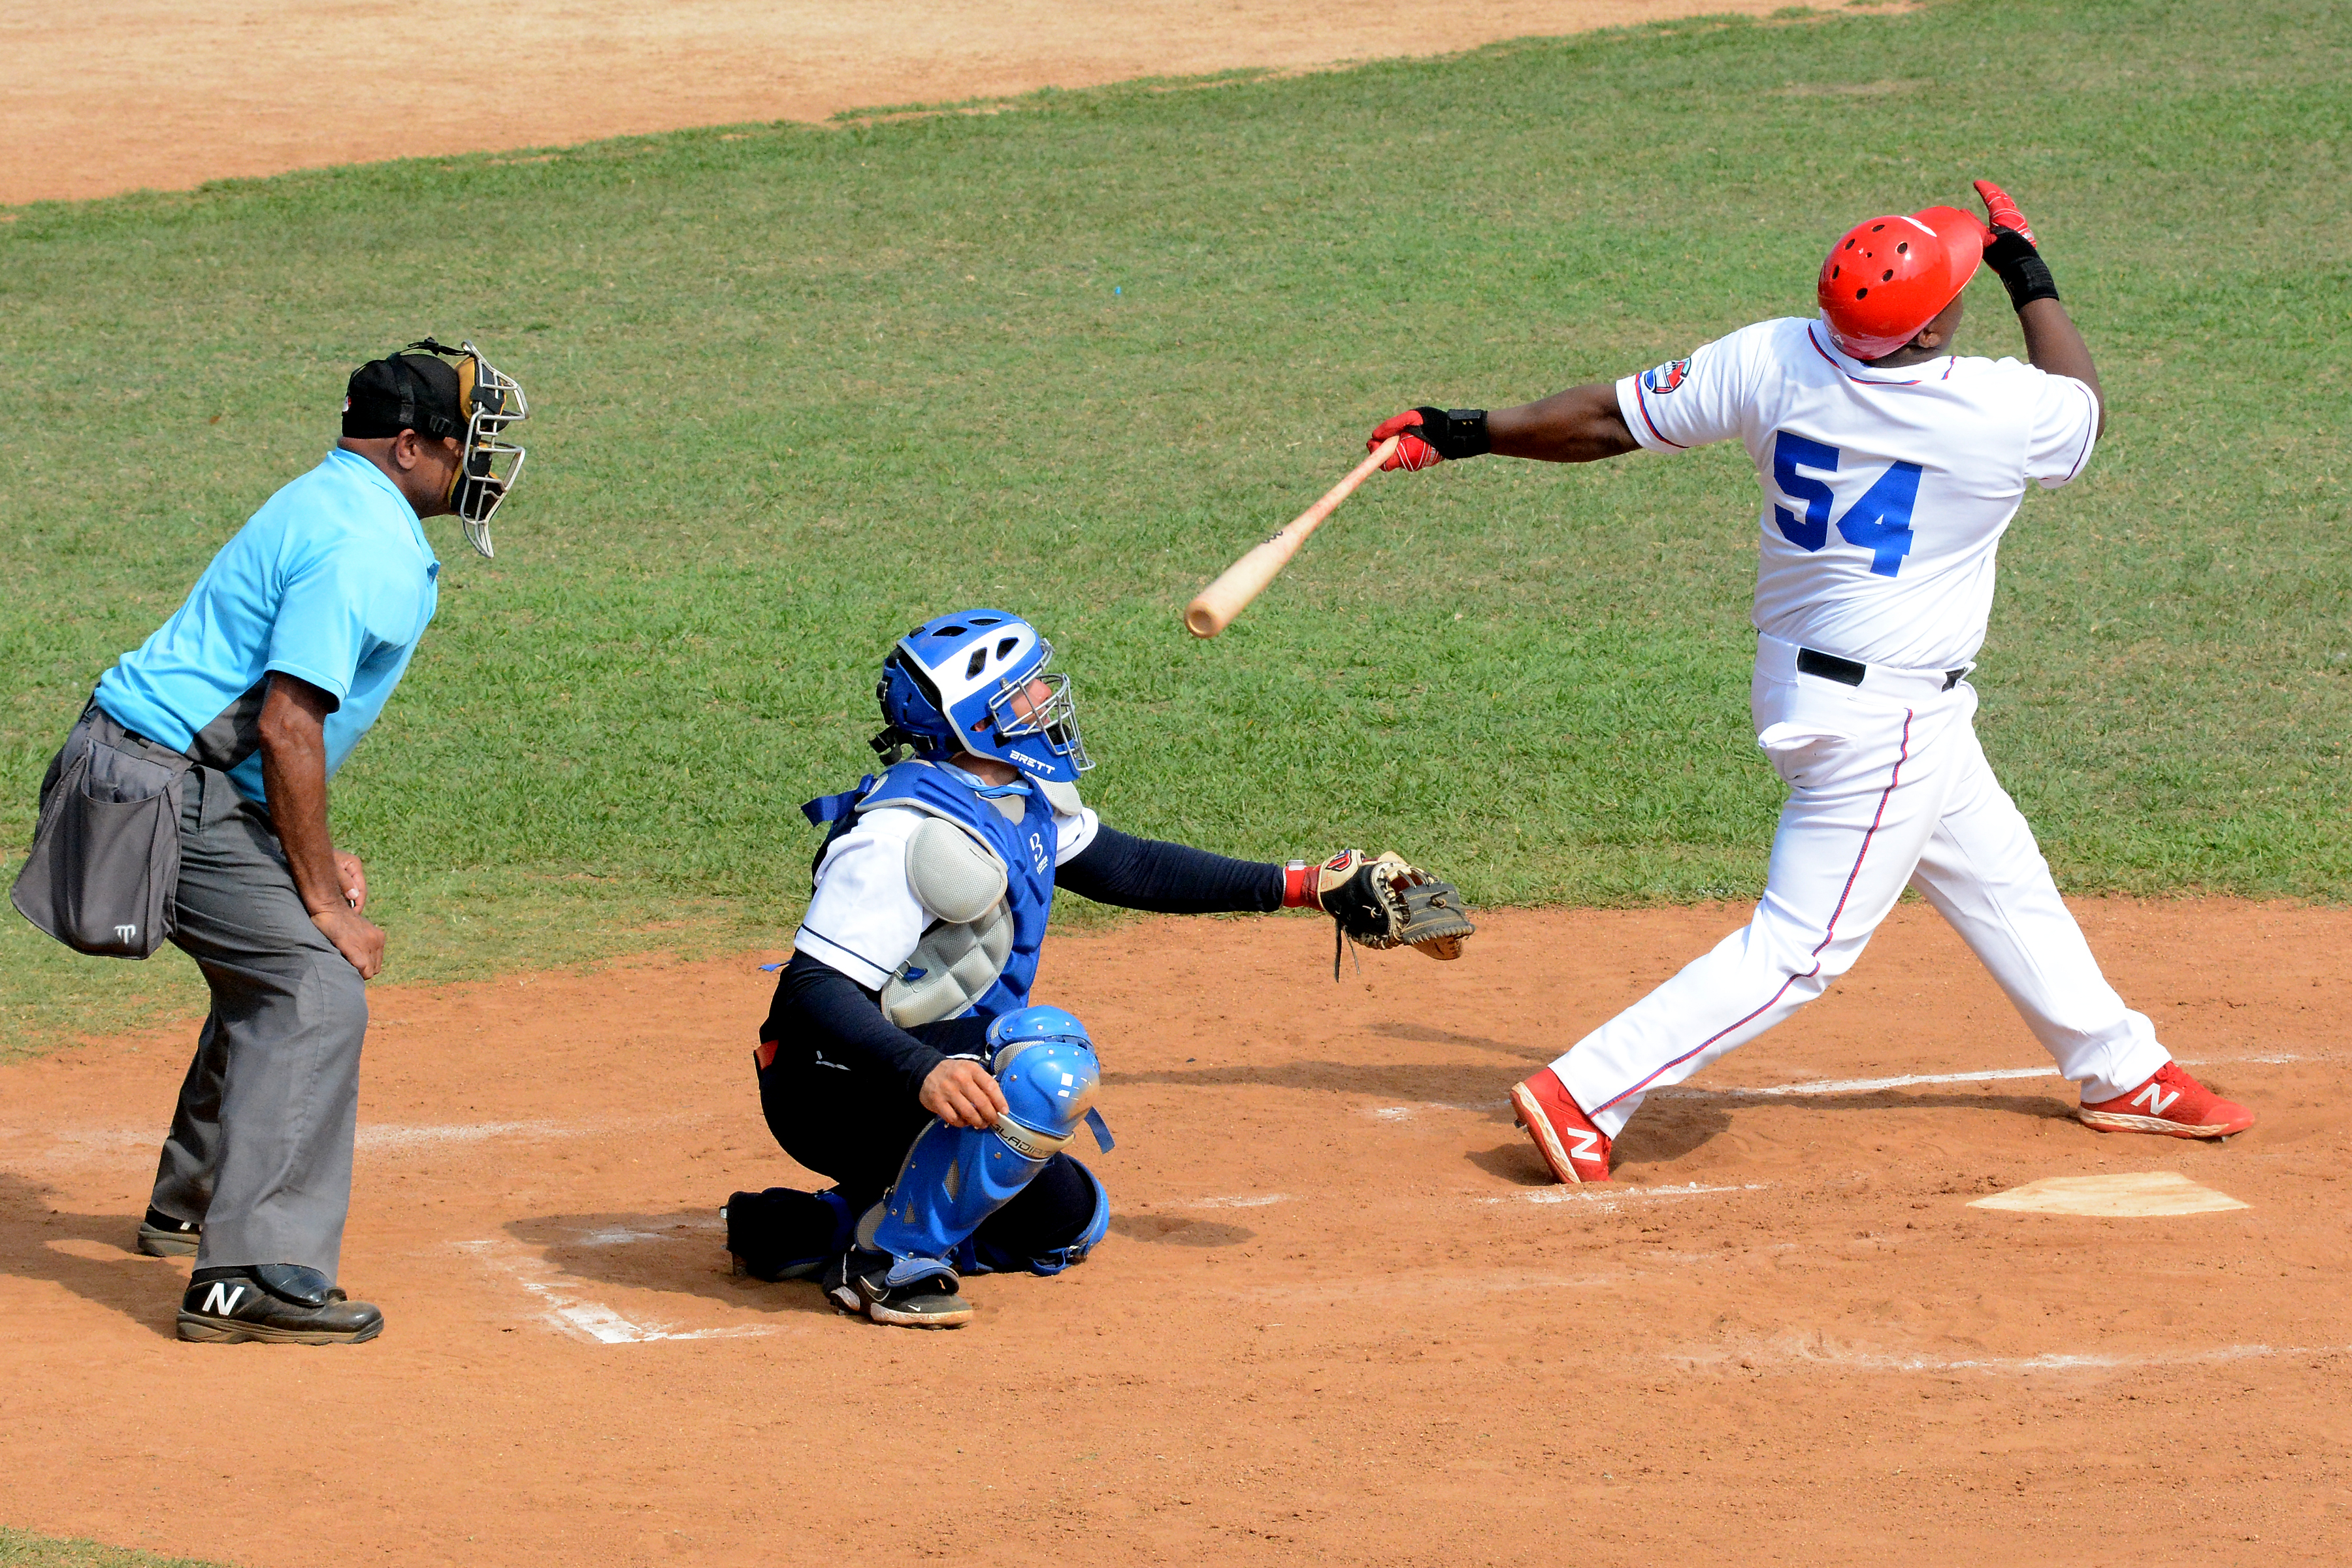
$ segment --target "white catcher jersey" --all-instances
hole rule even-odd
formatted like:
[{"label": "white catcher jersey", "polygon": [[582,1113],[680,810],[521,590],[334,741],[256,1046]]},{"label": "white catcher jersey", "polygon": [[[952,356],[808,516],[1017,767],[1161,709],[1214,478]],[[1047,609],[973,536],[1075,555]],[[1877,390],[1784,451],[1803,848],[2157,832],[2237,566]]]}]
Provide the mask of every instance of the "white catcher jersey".
[{"label": "white catcher jersey", "polygon": [[1818,321],[1795,318],[1760,321],[1616,385],[1622,416],[1643,448],[1666,454],[1737,437],[1754,459],[1764,495],[1754,624],[1760,632],[1825,653],[1906,669],[1954,669],[1969,664],[1983,641],[1992,595],[1996,547],[2032,479],[2055,489],[2082,472],[2096,438],[2098,403],[2086,384],[2011,359],[1947,356],[1895,370],[1873,369],[1839,353]]},{"label": "white catcher jersey", "polygon": [[[887,806],[860,814],[852,829],[832,843],[817,870],[816,887],[793,946],[843,973],[867,990],[878,991],[913,952],[933,918],[913,893],[907,872],[908,844],[928,815],[913,808]],[[1094,809],[1083,806],[1076,813],[1055,813],[1056,866],[1065,864],[1092,843],[1099,825]],[[1030,810],[1045,808],[1041,795],[1033,795],[1027,804]]]}]

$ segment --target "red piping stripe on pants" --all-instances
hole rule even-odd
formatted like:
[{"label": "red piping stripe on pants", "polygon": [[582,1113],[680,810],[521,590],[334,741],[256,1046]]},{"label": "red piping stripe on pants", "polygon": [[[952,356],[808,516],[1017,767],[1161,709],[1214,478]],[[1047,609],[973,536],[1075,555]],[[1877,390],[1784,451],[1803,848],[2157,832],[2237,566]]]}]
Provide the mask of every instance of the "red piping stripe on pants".
[{"label": "red piping stripe on pants", "polygon": [[1830,945],[1871,844],[1883,821],[1886,805],[1900,780],[1901,769],[1907,759],[1908,739],[1913,712],[1906,710],[1900,752],[1888,784],[1884,791],[1821,942],[1811,952],[1815,963],[1810,971],[1790,974],[1763,1005],[1685,1053],[1661,1066],[1633,1085],[1588,1111],[1591,1116],[1643,1089],[1659,1076],[1704,1051],[1717,1041],[1769,1010],[1799,978],[1811,978],[1820,973],[1819,955]]}]

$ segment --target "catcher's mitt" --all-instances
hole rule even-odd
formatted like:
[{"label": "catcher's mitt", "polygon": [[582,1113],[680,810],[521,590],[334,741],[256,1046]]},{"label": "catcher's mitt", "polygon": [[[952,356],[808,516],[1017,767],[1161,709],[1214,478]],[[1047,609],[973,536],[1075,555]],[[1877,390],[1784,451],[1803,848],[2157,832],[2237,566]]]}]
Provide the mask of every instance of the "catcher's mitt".
[{"label": "catcher's mitt", "polygon": [[1464,939],[1475,932],[1457,889],[1413,866],[1391,850],[1375,858],[1352,849],[1339,852],[1317,868],[1316,900],[1335,918],[1335,980],[1344,938],[1376,950],[1409,945],[1433,958],[1448,961],[1461,956]]}]

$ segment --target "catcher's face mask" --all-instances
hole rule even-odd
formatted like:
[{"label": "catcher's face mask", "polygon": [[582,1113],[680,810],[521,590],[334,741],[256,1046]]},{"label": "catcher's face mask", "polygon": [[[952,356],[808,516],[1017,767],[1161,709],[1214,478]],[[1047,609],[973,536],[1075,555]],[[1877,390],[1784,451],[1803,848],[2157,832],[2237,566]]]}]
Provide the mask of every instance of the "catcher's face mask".
[{"label": "catcher's face mask", "polygon": [[901,638],[887,660],[877,695],[888,728],[872,742],[877,752],[895,760],[896,746],[911,743],[924,756],[966,752],[1008,763],[1023,774],[1044,784],[1071,784],[1094,765],[1079,738],[1076,701],[1066,674],[1048,669],[1054,652],[1028,621],[1002,610],[973,609],[929,620]]},{"label": "catcher's face mask", "polygon": [[463,525],[471,544],[485,558],[495,555],[488,523],[516,481],[525,462],[526,449],[503,438],[507,426],[528,417],[527,402],[519,383],[484,360],[472,342],[453,350],[429,338],[409,345],[413,349],[454,357],[458,376],[458,407],[466,421],[460,461],[446,500]]}]

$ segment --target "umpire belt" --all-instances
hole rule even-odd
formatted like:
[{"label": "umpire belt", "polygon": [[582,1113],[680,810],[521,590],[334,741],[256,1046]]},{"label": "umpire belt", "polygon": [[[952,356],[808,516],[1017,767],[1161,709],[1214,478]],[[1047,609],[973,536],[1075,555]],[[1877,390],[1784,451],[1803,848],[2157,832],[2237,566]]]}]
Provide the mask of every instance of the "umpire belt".
[{"label": "umpire belt", "polygon": [[1953,690],[1970,671],[1972,664],[1947,669],[1908,669],[1880,664],[1870,664],[1806,647],[1768,636],[1759,636],[1759,669],[1766,676],[1783,679],[1802,674],[1864,690],[1897,701],[1920,701]]}]

